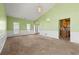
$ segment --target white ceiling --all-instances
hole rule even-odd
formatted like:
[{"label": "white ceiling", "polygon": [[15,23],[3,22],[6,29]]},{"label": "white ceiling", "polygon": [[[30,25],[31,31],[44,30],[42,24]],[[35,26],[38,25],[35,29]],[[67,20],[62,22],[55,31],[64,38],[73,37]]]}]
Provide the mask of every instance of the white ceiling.
[{"label": "white ceiling", "polygon": [[[41,4],[37,3],[7,3],[5,4],[6,8],[7,16],[10,16],[22,18],[29,20],[35,20],[46,12],[52,7],[55,5],[52,3],[39,3]],[[43,9],[43,12],[41,13],[39,13],[37,9],[39,7],[36,7],[40,5]]]}]

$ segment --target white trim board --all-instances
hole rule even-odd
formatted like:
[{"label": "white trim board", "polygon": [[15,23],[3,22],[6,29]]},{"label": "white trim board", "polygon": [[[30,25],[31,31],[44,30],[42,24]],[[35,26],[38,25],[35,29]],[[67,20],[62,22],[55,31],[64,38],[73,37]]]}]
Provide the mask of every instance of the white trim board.
[{"label": "white trim board", "polygon": [[40,35],[47,36],[59,39],[58,36],[58,32],[56,31],[43,31],[45,30],[41,31],[39,30]]},{"label": "white trim board", "polygon": [[14,34],[14,32],[12,31],[8,31],[7,33],[7,37],[19,36],[22,35],[34,34],[35,33],[31,30],[30,32],[25,30],[21,30],[18,34]]},{"label": "white trim board", "polygon": [[[55,31],[43,31],[45,30],[41,31],[43,30],[39,31],[40,35],[51,37],[59,39],[59,32]],[[7,34],[8,37],[14,36],[25,35],[31,34],[35,34],[36,33],[32,31],[28,32],[23,30],[18,34],[17,35],[13,34],[13,32],[12,31],[8,31]],[[71,32],[70,35],[71,35],[70,38],[70,42],[72,42],[79,43],[79,32]]]},{"label": "white trim board", "polygon": [[[46,31],[42,30],[44,31],[39,31],[40,35],[47,36],[59,39],[59,32],[55,31]],[[79,32],[71,32],[70,35],[70,42],[79,43]]]},{"label": "white trim board", "polygon": [[4,46],[5,42],[7,38],[7,36],[5,32],[1,32],[3,33],[0,35],[0,53],[1,53]]}]

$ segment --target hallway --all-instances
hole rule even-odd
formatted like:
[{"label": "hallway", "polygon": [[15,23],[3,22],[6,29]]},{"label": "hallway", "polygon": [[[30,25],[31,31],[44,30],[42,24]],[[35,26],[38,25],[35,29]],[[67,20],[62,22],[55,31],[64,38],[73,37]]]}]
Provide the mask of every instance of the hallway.
[{"label": "hallway", "polygon": [[71,55],[70,54],[72,55],[75,54],[79,54],[79,44],[72,43],[67,41],[60,40],[54,39],[56,38],[47,37],[39,35],[28,35],[24,36],[20,36],[14,37],[9,37],[6,42],[2,52],[1,54],[4,55],[63,55],[61,54],[65,55],[63,54],[67,55]]}]

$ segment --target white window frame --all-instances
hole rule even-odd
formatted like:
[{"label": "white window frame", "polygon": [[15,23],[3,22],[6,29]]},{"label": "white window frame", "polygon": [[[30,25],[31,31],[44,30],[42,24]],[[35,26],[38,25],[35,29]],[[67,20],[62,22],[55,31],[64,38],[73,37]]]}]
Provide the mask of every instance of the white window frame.
[{"label": "white window frame", "polygon": [[26,24],[27,30],[28,31],[32,30],[31,29],[31,24]]},{"label": "white window frame", "polygon": [[14,22],[13,25],[13,30],[14,34],[19,34],[20,28],[20,24],[18,22]]}]

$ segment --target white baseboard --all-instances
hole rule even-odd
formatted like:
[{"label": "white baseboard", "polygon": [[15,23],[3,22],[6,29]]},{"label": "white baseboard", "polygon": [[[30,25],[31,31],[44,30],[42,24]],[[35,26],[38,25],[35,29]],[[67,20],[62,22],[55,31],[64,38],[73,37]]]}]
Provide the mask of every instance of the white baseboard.
[{"label": "white baseboard", "polygon": [[[40,35],[47,36],[59,39],[59,33],[56,31],[39,31],[40,33]],[[70,42],[79,43],[79,32],[71,32],[70,35]]]},{"label": "white baseboard", "polygon": [[18,34],[14,34],[14,32],[10,31],[7,32],[7,37],[10,37],[22,35],[34,34],[34,32],[32,31],[21,30]]},{"label": "white baseboard", "polygon": [[58,34],[58,32],[56,31],[39,31],[40,35],[47,36],[59,39]]},{"label": "white baseboard", "polygon": [[7,38],[6,32],[0,32],[0,53],[1,53],[4,46],[5,42]]},{"label": "white baseboard", "polygon": [[[39,31],[40,35],[47,36],[59,39],[59,33],[56,31]],[[70,41],[72,42],[79,43],[79,32],[72,32],[70,33],[71,37],[70,35]],[[14,33],[10,31],[7,33],[8,37],[14,36],[23,35],[34,34],[34,32],[33,31],[27,32],[29,31],[23,31],[25,30],[22,31],[18,34],[12,34]]]}]

